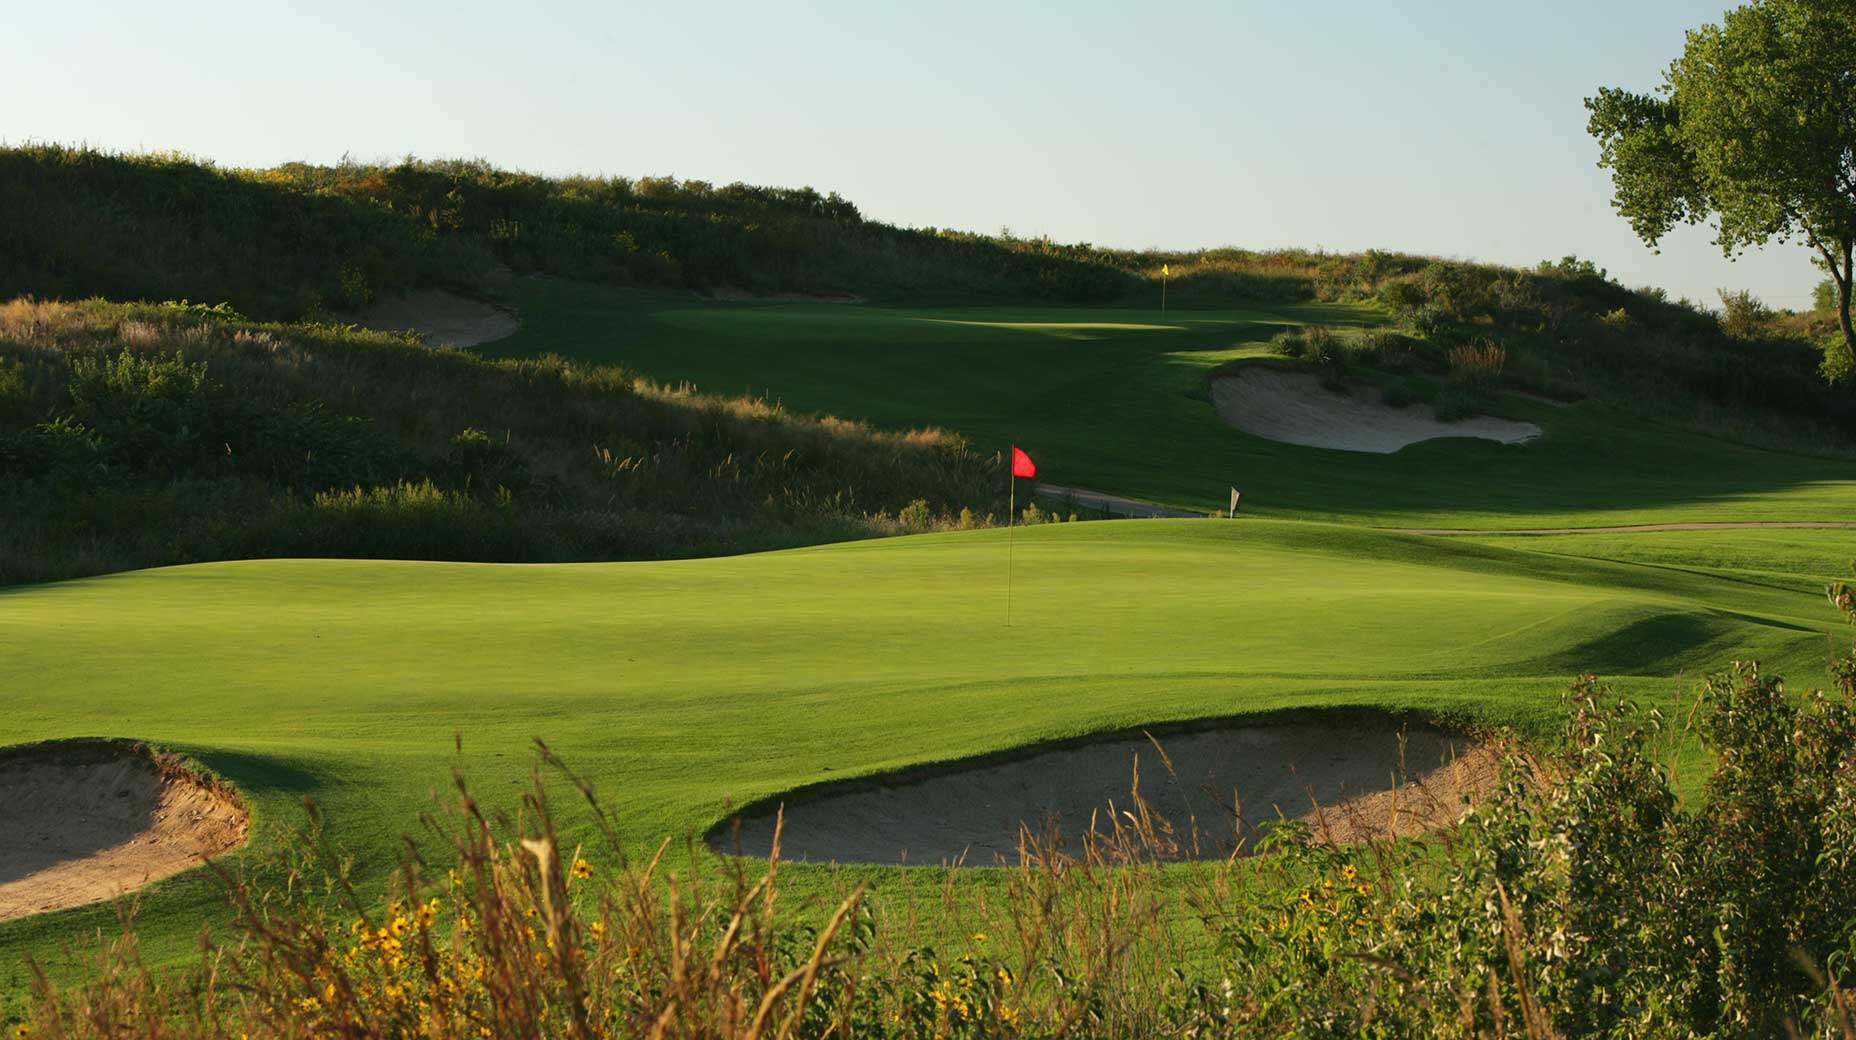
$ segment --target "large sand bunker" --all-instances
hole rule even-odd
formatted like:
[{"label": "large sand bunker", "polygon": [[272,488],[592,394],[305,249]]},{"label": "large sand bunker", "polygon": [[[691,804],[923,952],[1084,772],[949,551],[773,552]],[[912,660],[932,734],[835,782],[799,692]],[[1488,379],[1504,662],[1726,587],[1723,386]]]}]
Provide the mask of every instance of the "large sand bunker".
[{"label": "large sand bunker", "polygon": [[[1222,857],[1251,847],[1264,820],[1304,819],[1326,840],[1351,843],[1377,835],[1406,836],[1454,824],[1470,800],[1491,791],[1498,779],[1499,752],[1492,744],[1426,726],[1405,728],[1385,723],[1252,725],[1186,733],[1158,740],[1173,768],[1168,771],[1152,739],[1139,735],[1038,752],[1016,760],[979,764],[885,786],[878,778],[795,799],[785,806],[780,856],[786,860],[850,863],[1016,863],[1022,834],[1059,835],[1067,852],[1077,854],[1092,823],[1098,835],[1110,834],[1113,815],[1128,809],[1137,755],[1141,797],[1172,824],[1181,856],[1194,855],[1190,832],[1196,822],[1199,857]],[[770,805],[712,833],[715,848],[759,857],[771,852],[778,805]]]},{"label": "large sand bunker", "polygon": [[1361,387],[1351,396],[1338,395],[1324,388],[1315,374],[1258,364],[1241,367],[1235,374],[1214,379],[1211,387],[1212,401],[1220,418],[1252,435],[1292,444],[1349,451],[1389,454],[1415,443],[1439,438],[1470,437],[1513,444],[1535,439],[1542,431],[1535,424],[1481,416],[1448,423],[1438,420],[1429,405],[1414,404],[1402,409],[1386,405],[1378,388]]},{"label": "large sand bunker", "polygon": [[443,290],[423,289],[380,300],[352,317],[353,323],[367,329],[392,332],[412,331],[421,334],[428,346],[467,348],[507,337],[518,330],[519,324],[514,315],[499,307]]},{"label": "large sand bunker", "polygon": [[0,749],[0,921],[114,898],[245,844],[249,816],[231,792],[198,776],[173,757],[152,753],[146,745],[126,741],[72,740]]}]

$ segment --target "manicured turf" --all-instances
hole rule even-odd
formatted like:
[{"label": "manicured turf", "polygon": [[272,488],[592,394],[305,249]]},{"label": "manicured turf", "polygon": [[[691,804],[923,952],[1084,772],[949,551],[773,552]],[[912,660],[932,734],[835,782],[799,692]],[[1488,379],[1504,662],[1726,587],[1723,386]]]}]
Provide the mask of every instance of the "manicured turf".
[{"label": "manicured turf", "polygon": [[[1793,531],[1754,541],[1744,555],[1683,533],[1655,537],[1674,554],[1646,564],[1559,555],[1547,541],[1424,539],[1329,525],[1268,521],[1140,520],[1037,527],[1016,533],[1016,624],[1003,627],[1006,532],[996,530],[884,540],[735,558],[654,563],[525,566],[353,561],[259,561],[181,567],[0,591],[0,681],[9,742],[83,734],[132,735],[188,750],[247,790],[258,811],[257,847],[274,847],[314,796],[365,879],[380,880],[417,815],[458,764],[491,803],[511,802],[533,759],[527,741],[540,735],[600,787],[637,845],[703,830],[735,804],[808,783],[1157,721],[1320,705],[1413,708],[1536,732],[1552,726],[1558,692],[1577,671],[1601,671],[1644,698],[1668,702],[1682,692],[1670,677],[1712,671],[1734,656],[1758,656],[1804,683],[1820,676],[1833,613],[1808,574],[1766,581],[1771,566],[1856,555],[1856,531]],[[199,875],[161,884],[144,900],[144,942],[155,959],[177,955],[216,904]],[[113,910],[98,907],[0,924],[0,990],[18,980],[16,955],[113,929]],[[1678,565],[1683,544],[1709,554],[1710,573]]]},{"label": "manicured turf", "polygon": [[888,426],[935,425],[960,431],[987,449],[1018,443],[1033,449],[1049,481],[1204,510],[1223,508],[1232,484],[1243,490],[1246,509],[1265,515],[1422,527],[1590,526],[1696,520],[1846,520],[1856,515],[1856,463],[1740,447],[1589,403],[1562,409],[1514,396],[1504,400],[1503,414],[1542,425],[1546,438],[1519,448],[1465,439],[1428,442],[1387,457],[1303,448],[1246,436],[1218,420],[1204,396],[1205,373],[1225,360],[1263,352],[1266,339],[1288,325],[1315,321],[1337,326],[1379,322],[1381,315],[1364,307],[1313,304],[1170,313],[1071,307],[909,307],[807,303],[713,303],[682,295],[610,289],[552,280],[523,280],[518,294],[525,330],[486,349],[510,355],[557,354],[624,365],[663,381],[692,381],[706,390],[763,392],[797,409],[868,419]]},{"label": "manicured turf", "polygon": [[[798,409],[959,430],[986,447],[1029,446],[1051,481],[1210,510],[1237,484],[1256,520],[1098,522],[1018,531],[1016,625],[1004,628],[1005,531],[973,531],[714,560],[549,566],[274,560],[176,568],[0,591],[0,743],[80,735],[138,736],[189,751],[245,789],[259,816],[250,863],[279,848],[313,796],[366,884],[382,884],[418,814],[459,766],[489,804],[512,805],[542,736],[606,795],[634,846],[701,832],[738,804],[807,784],[1161,721],[1327,706],[1419,711],[1541,734],[1556,726],[1558,695],[1574,674],[1595,670],[1648,701],[1673,705],[1729,660],[1756,656],[1800,686],[1821,683],[1833,615],[1821,587],[1856,555],[1856,530],[1726,531],[1536,537],[1429,538],[1370,531],[1367,525],[1500,528],[1702,520],[1842,520],[1856,514],[1850,463],[1734,447],[1587,405],[1561,409],[1515,398],[1507,410],[1546,427],[1545,441],[1517,448],[1453,439],[1374,457],[1272,444],[1225,427],[1203,398],[1204,373],[1294,322],[1376,322],[1371,310],[1317,305],[1158,315],[1099,309],[713,304],[682,297],[527,279],[520,289],[526,329],[494,349],[511,354],[566,353],[716,390],[760,389]],[[141,913],[144,953],[156,962],[181,957],[202,921],[224,920],[211,882],[198,872],[150,889]],[[0,993],[20,991],[20,952],[47,957],[115,930],[115,909],[101,906],[0,924]],[[801,892],[825,879],[815,868],[789,875]],[[895,872],[861,868],[881,885]]]}]

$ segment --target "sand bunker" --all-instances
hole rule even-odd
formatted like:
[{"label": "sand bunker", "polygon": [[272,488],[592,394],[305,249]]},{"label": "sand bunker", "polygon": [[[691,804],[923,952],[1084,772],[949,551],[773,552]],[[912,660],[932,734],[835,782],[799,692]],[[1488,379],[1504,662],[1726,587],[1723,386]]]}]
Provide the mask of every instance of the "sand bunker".
[{"label": "sand bunker", "polygon": [[[1138,754],[1141,796],[1175,825],[1182,847],[1196,818],[1200,857],[1221,857],[1252,846],[1260,823],[1282,817],[1306,820],[1331,841],[1351,842],[1377,835],[1409,836],[1460,820],[1466,796],[1472,800],[1492,790],[1498,779],[1499,753],[1493,744],[1427,727],[1400,728],[1391,723],[1347,725],[1297,723],[1216,729],[1161,738],[1174,770],[1168,774],[1152,742],[1141,735],[1040,752],[1018,760],[982,764],[891,785],[864,782],[786,805],[781,858],[810,862],[936,864],[959,861],[977,865],[1018,862],[1021,826],[1037,833],[1060,833],[1066,850],[1076,855],[1095,813],[1097,834],[1109,832],[1110,806],[1129,808],[1134,764]],[[712,833],[714,847],[760,857],[772,850],[775,805]]]},{"label": "sand bunker", "polygon": [[170,756],[156,756],[144,745],[125,741],[74,740],[0,749],[0,920],[111,899],[245,844],[249,815],[230,792],[195,775]]},{"label": "sand bunker", "polygon": [[708,294],[707,299],[719,302],[778,302],[856,304],[864,302],[864,297],[848,293],[806,293],[794,292],[754,293],[738,288],[725,286],[713,288]]},{"label": "sand bunker", "polygon": [[487,303],[442,290],[425,289],[378,301],[360,313],[349,317],[353,324],[377,331],[397,332],[410,331],[422,334],[427,345],[467,348],[507,337],[518,331],[519,323],[510,312]]},{"label": "sand bunker", "polygon": [[1287,370],[1264,365],[1248,365],[1231,375],[1212,380],[1211,395],[1218,415],[1228,423],[1256,436],[1292,444],[1357,452],[1392,453],[1411,444],[1439,438],[1471,437],[1513,444],[1538,438],[1542,430],[1534,424],[1488,417],[1475,417],[1457,422],[1439,422],[1430,406],[1417,403],[1401,409],[1384,404],[1379,389],[1362,386],[1351,396],[1338,395],[1324,388],[1314,373]]}]

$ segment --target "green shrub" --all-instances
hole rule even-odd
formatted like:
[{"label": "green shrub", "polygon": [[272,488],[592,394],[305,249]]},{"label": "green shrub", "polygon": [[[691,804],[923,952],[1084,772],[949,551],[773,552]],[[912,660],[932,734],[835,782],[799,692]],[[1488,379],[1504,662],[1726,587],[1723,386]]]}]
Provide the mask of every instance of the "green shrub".
[{"label": "green shrub", "polygon": [[1839,335],[1833,335],[1825,340],[1822,346],[1822,361],[1820,365],[1820,371],[1825,381],[1830,385],[1843,386],[1856,381],[1856,364],[1852,363],[1850,350]]},{"label": "green shrub", "polygon": [[1332,365],[1342,360],[1337,340],[1330,328],[1319,325],[1310,325],[1303,329],[1303,351],[1301,357],[1313,364],[1323,366]]},{"label": "green shrub", "polygon": [[1307,339],[1304,329],[1297,328],[1281,332],[1272,337],[1269,344],[1273,353],[1290,358],[1300,358],[1304,355],[1307,345]]},{"label": "green shrub", "polygon": [[1719,294],[1723,307],[1720,323],[1722,331],[1730,337],[1741,340],[1758,340],[1767,335],[1769,326],[1775,316],[1774,312],[1750,291],[1744,290],[1733,292],[1721,288]]},{"label": "green shrub", "polygon": [[[897,515],[897,523],[906,531],[927,531],[933,529],[935,519],[932,507],[925,499],[916,499],[901,509]],[[966,515],[970,520],[970,512]]]},{"label": "green shrub", "polygon": [[210,399],[215,392],[204,363],[192,363],[179,354],[140,355],[125,349],[110,357],[77,356],[71,359],[68,388],[71,418],[93,432],[116,462],[130,468],[161,470],[176,473],[194,467],[211,448]]},{"label": "green shrub", "polygon": [[107,471],[101,438],[70,417],[61,417],[11,435],[0,435],[0,475],[11,481],[44,480],[60,486],[90,484],[100,480]]},{"label": "green shrub", "polygon": [[507,438],[498,441],[472,426],[452,438],[446,454],[436,467],[441,477],[451,488],[482,498],[493,497],[501,493],[522,493],[532,485],[529,467],[524,457],[509,445]]}]

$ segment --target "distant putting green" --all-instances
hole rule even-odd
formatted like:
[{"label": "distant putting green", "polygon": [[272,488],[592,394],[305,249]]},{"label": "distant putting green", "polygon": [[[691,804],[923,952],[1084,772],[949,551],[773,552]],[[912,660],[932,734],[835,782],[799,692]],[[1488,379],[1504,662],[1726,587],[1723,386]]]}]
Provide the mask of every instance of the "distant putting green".
[{"label": "distant putting green", "polygon": [[[1173,720],[1321,706],[1414,710],[1537,733],[1555,725],[1557,695],[1576,672],[1599,671],[1640,697],[1666,704],[1685,690],[1675,678],[1715,671],[1731,657],[1758,656],[1799,683],[1820,682],[1833,613],[1802,561],[1856,557],[1856,531],[1753,532],[1745,554],[1687,532],[1611,538],[1612,556],[1633,545],[1663,547],[1641,563],[1568,555],[1552,542],[1424,538],[1302,522],[1192,520],[1050,525],[1016,533],[1014,626],[1004,627],[1005,531],[933,535],[712,560],[535,566],[359,561],[252,561],[160,569],[0,592],[0,690],[9,742],[89,734],[137,736],[188,751],[241,786],[257,811],[251,857],[277,846],[313,796],[366,881],[383,880],[419,812],[459,765],[490,804],[509,804],[532,763],[528,740],[541,735],[604,793],[638,846],[699,831],[724,817],[729,806],[819,781],[968,756],[1055,738]],[[210,884],[197,872],[156,885],[142,904],[144,950],[155,960],[179,956],[201,922],[221,917]],[[0,990],[18,987],[20,952],[56,957],[57,945],[115,928],[112,908],[94,907],[0,924]]]},{"label": "distant putting green", "polygon": [[1066,306],[888,306],[828,303],[716,303],[681,294],[614,289],[543,279],[518,283],[524,330],[484,349],[513,357],[554,353],[627,367],[662,381],[688,381],[710,391],[763,393],[801,411],[821,411],[889,426],[937,426],[966,434],[985,449],[1016,443],[1033,449],[1049,481],[1202,510],[1224,507],[1230,485],[1242,489],[1247,509],[1262,515],[1356,522],[1391,527],[1591,526],[1675,521],[1846,520],[1856,515],[1856,471],[1848,460],[1759,450],[1706,437],[1591,403],[1560,408],[1514,395],[1504,400],[1502,415],[1542,426],[1545,437],[1522,447],[1462,439],[1430,441],[1384,457],[1293,446],[1243,434],[1218,419],[1206,397],[1205,374],[1227,360],[1264,353],[1268,338],[1287,327],[1314,322],[1340,326],[1380,323],[1384,315],[1363,305],[1291,304],[1171,312]]}]

